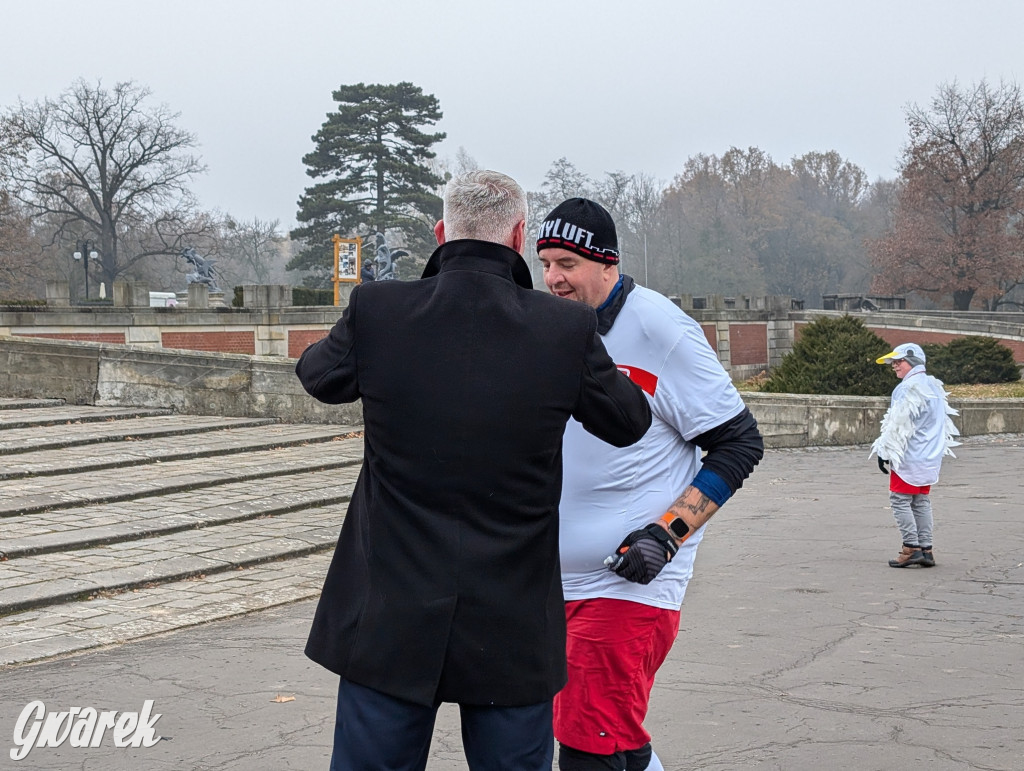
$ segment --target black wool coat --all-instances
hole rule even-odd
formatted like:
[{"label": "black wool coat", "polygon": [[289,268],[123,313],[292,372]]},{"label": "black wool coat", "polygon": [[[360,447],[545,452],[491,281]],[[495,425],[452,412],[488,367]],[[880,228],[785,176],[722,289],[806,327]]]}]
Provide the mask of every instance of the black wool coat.
[{"label": "black wool coat", "polygon": [[426,705],[444,701],[511,706],[542,703],[565,684],[565,624],[558,554],[558,507],[562,473],[561,440],[570,415],[597,436],[619,447],[636,442],[650,426],[650,412],[644,393],[616,370],[596,331],[596,315],[590,307],[533,290],[527,267],[517,252],[495,243],[457,239],[437,248],[421,280],[372,283],[356,287],[342,316],[326,338],[306,349],[295,368],[306,391],[327,404],[363,400],[365,457],[322,592],[306,648],[307,656],[344,678],[399,698]]}]

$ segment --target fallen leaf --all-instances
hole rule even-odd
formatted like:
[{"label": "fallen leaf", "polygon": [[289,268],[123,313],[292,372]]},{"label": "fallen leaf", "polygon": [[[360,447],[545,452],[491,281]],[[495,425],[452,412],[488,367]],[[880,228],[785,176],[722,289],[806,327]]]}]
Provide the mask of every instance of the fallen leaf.
[{"label": "fallen leaf", "polygon": [[284,703],[288,702],[295,701],[295,696],[284,696],[280,694],[277,694],[274,699],[270,700],[274,703]]}]

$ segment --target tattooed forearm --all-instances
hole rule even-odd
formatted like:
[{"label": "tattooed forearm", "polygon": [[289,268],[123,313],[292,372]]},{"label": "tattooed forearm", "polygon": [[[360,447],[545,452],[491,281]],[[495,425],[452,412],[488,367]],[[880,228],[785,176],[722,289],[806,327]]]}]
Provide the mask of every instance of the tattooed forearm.
[{"label": "tattooed forearm", "polygon": [[697,502],[688,501],[685,494],[675,501],[674,506],[688,510],[698,516],[703,516],[707,510],[708,506],[712,505],[710,499],[705,495],[698,491],[699,495]]},{"label": "tattooed forearm", "polygon": [[688,485],[683,494],[671,505],[670,510],[682,519],[693,528],[698,528],[705,524],[718,509],[719,507],[698,489]]}]

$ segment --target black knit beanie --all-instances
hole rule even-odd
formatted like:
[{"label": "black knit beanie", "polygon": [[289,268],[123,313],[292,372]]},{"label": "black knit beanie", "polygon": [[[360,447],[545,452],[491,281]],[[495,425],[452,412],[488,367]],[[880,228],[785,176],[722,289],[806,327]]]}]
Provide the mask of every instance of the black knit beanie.
[{"label": "black knit beanie", "polygon": [[594,261],[607,264],[620,263],[615,225],[610,214],[598,203],[582,198],[571,198],[562,203],[549,213],[540,227],[536,248],[538,252],[547,248],[562,248]]}]

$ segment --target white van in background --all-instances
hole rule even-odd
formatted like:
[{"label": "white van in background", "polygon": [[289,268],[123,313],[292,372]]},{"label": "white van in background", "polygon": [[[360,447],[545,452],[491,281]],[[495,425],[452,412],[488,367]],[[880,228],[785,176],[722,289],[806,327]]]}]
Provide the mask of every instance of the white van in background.
[{"label": "white van in background", "polygon": [[149,291],[149,307],[174,307],[178,305],[176,294],[173,292],[159,292]]}]

